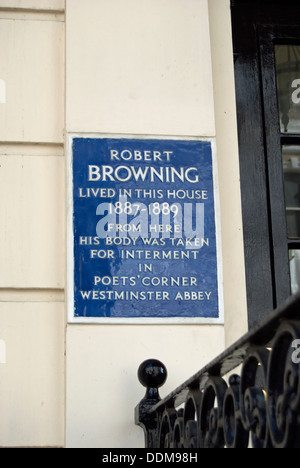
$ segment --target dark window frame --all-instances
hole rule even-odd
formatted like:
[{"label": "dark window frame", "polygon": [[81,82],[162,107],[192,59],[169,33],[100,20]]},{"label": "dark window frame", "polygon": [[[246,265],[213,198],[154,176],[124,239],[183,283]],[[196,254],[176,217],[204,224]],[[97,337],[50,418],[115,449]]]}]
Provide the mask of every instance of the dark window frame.
[{"label": "dark window frame", "polygon": [[300,43],[300,2],[291,1],[247,0],[231,0],[232,26],[235,67],[236,92],[238,127],[243,218],[248,309],[248,322],[250,328],[258,324],[264,319],[290,295],[290,282],[288,249],[300,245],[297,241],[287,241],[281,145],[286,144],[299,144],[299,136],[281,134],[278,120],[274,44],[279,43]]}]

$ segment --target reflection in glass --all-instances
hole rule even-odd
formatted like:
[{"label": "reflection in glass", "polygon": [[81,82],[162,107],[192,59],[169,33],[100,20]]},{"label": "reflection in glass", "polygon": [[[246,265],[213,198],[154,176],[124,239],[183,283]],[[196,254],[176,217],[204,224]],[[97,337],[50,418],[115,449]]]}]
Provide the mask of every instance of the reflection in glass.
[{"label": "reflection in glass", "polygon": [[296,45],[276,45],[275,48],[277,82],[277,88],[281,133],[289,133],[296,134],[300,133],[300,46]]},{"label": "reflection in glass", "polygon": [[300,239],[300,146],[283,146],[283,165],[284,177],[285,199],[287,223],[287,228],[288,238],[293,239]]}]

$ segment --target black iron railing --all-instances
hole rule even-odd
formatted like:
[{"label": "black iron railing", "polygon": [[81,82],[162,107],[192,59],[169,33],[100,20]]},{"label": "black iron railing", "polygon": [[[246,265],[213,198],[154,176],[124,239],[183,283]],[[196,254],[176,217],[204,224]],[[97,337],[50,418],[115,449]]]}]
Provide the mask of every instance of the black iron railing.
[{"label": "black iron railing", "polygon": [[144,362],[139,368],[138,375],[141,384],[147,388],[145,397],[136,408],[136,424],[142,427],[145,433],[146,448],[246,448],[250,446],[257,448],[285,448],[300,447],[300,295],[291,299],[259,327],[249,332],[232,346],[164,399],[160,399],[158,389],[166,382],[167,370],[161,362],[153,359]]}]

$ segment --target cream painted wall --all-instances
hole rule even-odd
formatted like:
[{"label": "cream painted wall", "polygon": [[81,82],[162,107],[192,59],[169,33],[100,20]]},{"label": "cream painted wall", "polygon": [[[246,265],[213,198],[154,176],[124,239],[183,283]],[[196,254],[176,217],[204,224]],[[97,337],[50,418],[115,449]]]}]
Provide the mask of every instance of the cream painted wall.
[{"label": "cream painted wall", "polygon": [[207,0],[150,0],[103,0],[97,1],[67,0],[67,130],[74,132],[88,132],[171,135],[192,135],[213,136],[215,132],[214,125],[210,46]]},{"label": "cream painted wall", "polygon": [[0,48],[0,77],[6,84],[6,104],[0,106],[0,141],[47,143],[63,143],[64,135],[63,131],[64,127],[64,23],[60,21],[21,19],[13,19],[1,18],[2,13],[0,9],[0,43],[6,45]]},{"label": "cream painted wall", "polygon": [[0,433],[0,446],[4,447],[49,446],[62,446],[64,441],[64,362],[62,358],[64,354],[64,302],[29,302],[25,294],[16,302],[6,302],[0,301],[0,336],[6,346],[6,357],[5,364],[0,364],[0,412],[1,416]]},{"label": "cream painted wall", "polygon": [[[244,329],[246,317],[239,186],[233,73],[229,1],[225,1],[221,13],[222,23],[217,16],[217,3],[210,0],[117,0],[85,1],[84,8],[80,0],[67,0],[66,8],[67,38],[67,97],[66,118],[67,132],[93,132],[113,134],[196,136],[216,136],[218,156],[222,173],[220,177],[221,213],[225,235],[222,241],[224,267],[225,303],[225,317],[233,324],[238,324],[233,331],[226,326],[139,326],[67,325],[66,447],[143,447],[143,432],[134,426],[133,409],[144,394],[136,375],[139,364],[145,359],[152,357],[162,360],[168,368],[170,378],[160,394],[165,395],[193,374],[224,349],[227,329],[229,342],[236,333]],[[229,93],[222,100],[220,76],[222,70],[222,77],[229,86]],[[231,148],[225,138],[229,128]]]},{"label": "cream painted wall", "polygon": [[0,8],[9,9],[22,9],[42,11],[48,10],[59,11],[64,11],[65,5],[65,0],[0,0]]},{"label": "cream painted wall", "polygon": [[218,153],[219,186],[221,206],[222,243],[223,263],[224,291],[225,318],[225,338],[227,347],[238,339],[248,330],[245,282],[244,249],[240,189],[239,161],[234,78],[232,38],[231,33],[230,0],[208,0],[213,71],[214,103],[216,127],[216,137]]},{"label": "cream painted wall", "polygon": [[144,432],[134,424],[134,408],[145,395],[145,388],[141,386],[137,378],[138,367],[145,359],[156,358],[164,362],[168,370],[168,381],[159,393],[164,397],[224,349],[224,335],[223,326],[85,326],[68,326],[67,339],[67,438],[66,443],[68,448],[77,447],[128,448],[144,447]]},{"label": "cream painted wall", "polygon": [[0,102],[0,340],[0,447],[64,446],[65,440],[65,357],[65,315],[64,292],[65,241],[64,164],[64,29],[64,14],[55,10],[64,8],[64,0],[0,0],[0,79],[5,93]]},{"label": "cream painted wall", "polygon": [[[2,288],[45,288],[60,289],[64,287],[64,259],[65,255],[64,238],[64,210],[62,204],[64,197],[64,158],[60,156],[40,156],[0,155],[0,212],[4,228],[0,230],[0,283]],[[40,260],[47,254],[47,258],[44,262]]]}]

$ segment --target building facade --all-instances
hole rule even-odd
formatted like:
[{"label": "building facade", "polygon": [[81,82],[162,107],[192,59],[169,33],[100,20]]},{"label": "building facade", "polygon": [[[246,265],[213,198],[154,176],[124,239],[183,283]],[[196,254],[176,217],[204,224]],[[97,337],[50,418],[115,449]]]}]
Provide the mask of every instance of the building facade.
[{"label": "building facade", "polygon": [[[158,358],[168,366],[169,376],[163,391],[171,391],[237,339],[297,289],[297,172],[299,157],[297,130],[300,76],[292,52],[299,51],[292,4],[288,14],[278,15],[286,6],[267,1],[189,0],[0,0],[0,224],[0,447],[143,447],[143,433],[134,423],[134,408],[144,393],[136,378],[138,366],[145,359]],[[74,254],[74,220],[78,214],[73,198],[76,179],[72,159],[75,139],[85,142],[113,140],[116,159],[121,155],[124,140],[142,145],[124,153],[123,168],[129,156],[152,158],[150,166],[159,163],[167,142],[174,142],[175,153],[179,142],[209,142],[213,157],[214,211],[217,221],[218,311],[223,311],[216,320],[171,319],[157,315],[157,319],[110,320],[104,313],[102,319],[78,320],[74,313],[74,269],[78,268]],[[267,55],[274,56],[269,44],[277,44],[275,70],[284,72],[284,62],[292,61],[291,94],[294,108],[285,111],[283,102],[278,121],[276,94],[266,83],[276,84]],[[292,170],[292,193],[287,190],[288,176],[283,177],[283,168]],[[115,189],[112,169],[106,169],[107,179]],[[259,41],[255,32],[266,24],[273,27],[262,31]],[[171,270],[167,268],[157,278],[169,278]],[[291,207],[285,204],[284,192],[292,197]],[[143,146],[145,141],[154,143],[163,150]],[[101,282],[101,273],[92,272],[95,283]],[[96,169],[90,169],[90,181],[97,178]],[[140,301],[135,310],[142,311],[146,304]],[[82,230],[80,239],[93,235]],[[288,128],[278,128],[287,121],[289,116]],[[194,306],[190,295],[187,307]],[[204,298],[197,295],[196,306]],[[279,20],[286,27],[279,31]],[[280,95],[285,93],[278,83]]]}]

